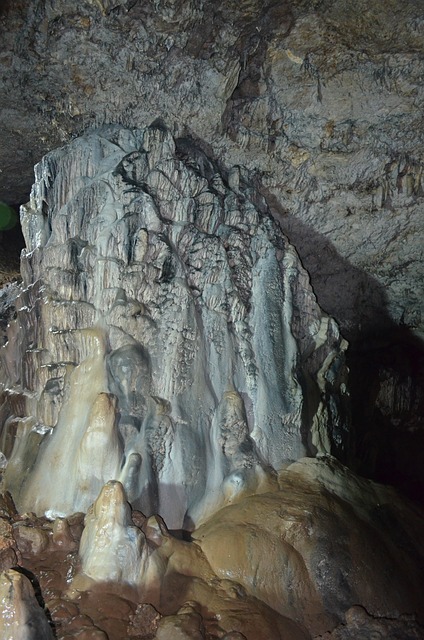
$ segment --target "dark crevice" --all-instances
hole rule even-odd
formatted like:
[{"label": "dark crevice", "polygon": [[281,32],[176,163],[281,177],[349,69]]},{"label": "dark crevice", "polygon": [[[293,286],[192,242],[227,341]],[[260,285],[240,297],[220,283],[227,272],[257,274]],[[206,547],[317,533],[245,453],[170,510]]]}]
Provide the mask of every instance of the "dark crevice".
[{"label": "dark crevice", "polygon": [[424,448],[424,343],[406,326],[399,326],[390,318],[387,295],[383,286],[373,277],[351,264],[339,254],[328,238],[288,213],[274,196],[262,190],[270,206],[271,212],[278,221],[283,231],[295,247],[310,276],[311,285],[322,309],[337,319],[342,333],[348,340],[347,362],[349,369],[349,390],[351,397],[351,419],[352,423],[350,465],[356,472],[378,482],[392,485],[413,500],[424,503],[424,467],[422,463],[422,452]]},{"label": "dark crevice", "polygon": [[5,229],[0,229],[0,286],[8,282],[20,279],[20,255],[22,250],[25,246],[25,242],[19,220],[19,205],[8,204],[13,208],[16,213],[16,218],[15,223],[11,228]]}]

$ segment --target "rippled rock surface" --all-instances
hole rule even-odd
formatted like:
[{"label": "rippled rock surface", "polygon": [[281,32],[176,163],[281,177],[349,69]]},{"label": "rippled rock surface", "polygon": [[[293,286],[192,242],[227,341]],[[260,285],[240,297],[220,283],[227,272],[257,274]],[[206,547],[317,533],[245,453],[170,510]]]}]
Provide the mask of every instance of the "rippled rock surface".
[{"label": "rippled rock surface", "polygon": [[[87,515],[79,549],[80,563],[67,595],[77,602],[83,592],[110,583],[124,583],[137,590],[139,601],[150,603],[165,616],[159,624],[157,638],[179,638],[177,628],[185,629],[184,638],[208,638],[214,626],[222,632],[237,631],[247,638],[303,640],[334,629],[334,637],[360,637],[386,630],[388,638],[414,639],[423,635],[415,614],[419,616],[424,609],[422,540],[424,523],[421,513],[410,504],[401,500],[394,490],[357,477],[330,456],[301,459],[279,473],[277,488],[261,495],[251,495],[221,509],[191,534],[191,542],[178,539],[171,534],[160,517],[131,513],[121,483],[112,481],[106,485]],[[199,630],[202,618],[206,632],[204,636]]]},{"label": "rippled rock surface", "polygon": [[157,122],[141,131],[107,126],[46,156],[37,167],[30,203],[21,211],[26,247],[22,259],[23,284],[0,358],[2,440],[0,445],[8,461],[4,479],[19,508],[56,517],[88,509],[107,480],[121,480],[131,503],[148,515],[160,512],[171,529],[191,528],[221,506],[249,494],[268,490],[276,482],[275,471],[299,457],[321,453],[343,455],[346,443],[344,342],[336,325],[319,308],[296,252],[283,236],[241,167],[221,171],[190,138],[174,139],[162,123]]}]

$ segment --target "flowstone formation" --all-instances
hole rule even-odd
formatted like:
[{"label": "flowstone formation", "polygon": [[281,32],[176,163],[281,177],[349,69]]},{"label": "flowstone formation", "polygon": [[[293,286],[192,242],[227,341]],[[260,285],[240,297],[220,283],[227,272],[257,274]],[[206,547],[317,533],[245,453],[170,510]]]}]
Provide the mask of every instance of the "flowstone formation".
[{"label": "flowstone formation", "polygon": [[345,343],[335,323],[319,309],[300,261],[239,166],[223,173],[191,139],[175,139],[160,121],[141,131],[107,126],[46,156],[38,165],[30,202],[22,211],[22,226],[27,246],[22,255],[23,286],[16,300],[16,319],[10,323],[1,356],[2,406],[2,449],[6,459],[5,482],[20,509],[55,517],[88,510],[107,480],[120,480],[132,504],[147,514],[159,513],[171,529],[190,529],[225,504],[249,494],[266,491],[276,483],[275,472],[289,462],[316,453],[344,454],[347,443]]},{"label": "flowstone formation", "polygon": [[26,247],[22,255],[22,285],[10,284],[1,295],[0,412],[3,488],[8,491],[0,498],[0,628],[5,638],[75,640],[302,640],[325,637],[344,640],[370,633],[411,640],[424,637],[417,615],[424,611],[423,516],[393,491],[357,477],[333,457],[345,458],[349,450],[345,347],[335,322],[320,310],[296,252],[282,234],[244,168],[221,169],[192,138],[174,138],[161,121],[143,129],[103,127],[46,156],[38,166],[30,201],[21,211]]},{"label": "flowstone formation", "polygon": [[[6,570],[0,577],[0,630],[12,633],[10,639],[32,640],[49,631],[43,616],[47,616],[58,640],[285,640],[384,638],[392,640],[422,640],[424,632],[415,614],[424,611],[423,552],[424,520],[422,514],[398,496],[394,490],[360,479],[330,456],[302,459],[279,473],[276,486],[268,493],[248,496],[221,509],[193,532],[190,541],[175,537],[158,514],[147,518],[129,505],[121,482],[108,481],[87,513],[49,521],[32,513],[17,514],[9,495],[0,496],[0,564],[2,569],[20,562],[17,571],[31,577],[41,609],[36,603],[25,576]],[[12,589],[11,575],[24,587]],[[27,626],[29,611],[32,624]]]}]

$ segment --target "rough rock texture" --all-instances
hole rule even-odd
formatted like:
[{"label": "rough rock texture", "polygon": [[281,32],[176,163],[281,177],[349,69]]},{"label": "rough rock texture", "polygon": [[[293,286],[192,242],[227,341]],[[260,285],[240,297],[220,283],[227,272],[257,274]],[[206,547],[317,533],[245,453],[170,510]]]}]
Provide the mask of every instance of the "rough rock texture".
[{"label": "rough rock texture", "polygon": [[75,5],[60,0],[4,1],[1,8],[2,64],[0,104],[2,124],[0,198],[8,202],[26,202],[32,181],[32,165],[46,152],[92,124],[115,122],[138,127],[162,115],[179,136],[190,132],[210,145],[211,153],[229,166],[239,163],[255,169],[285,226],[313,277],[313,284],[326,311],[338,319],[348,337],[377,328],[390,319],[418,330],[424,321],[422,241],[423,167],[422,86],[424,27],[421,3],[411,0],[383,0],[351,2],[344,0],[291,0],[284,2],[250,0],[207,3],[190,0],[84,0]]},{"label": "rough rock texture", "polygon": [[[422,335],[424,318],[423,201],[423,60],[424,24],[421,3],[416,0],[359,0],[318,0],[194,2],[190,0],[82,0],[76,5],[60,0],[3,0],[0,10],[1,51],[0,104],[2,143],[0,150],[0,199],[13,205],[27,202],[33,178],[32,166],[43,154],[91,127],[111,122],[140,127],[162,115],[177,137],[196,137],[210,156],[227,166],[246,165],[302,259],[321,307],[339,322],[343,335],[351,342],[351,389],[355,408],[353,445],[360,470],[377,479],[397,484],[419,499],[424,493],[424,476],[419,453],[424,446],[423,405],[415,400],[424,396]],[[375,400],[381,380],[390,371],[385,386],[392,386],[394,394],[402,393],[406,376],[411,378],[411,403],[402,405],[406,411],[382,417]],[[11,234],[5,232],[0,242],[0,268]],[[408,372],[400,362],[405,358],[411,363]]]},{"label": "rough rock texture", "polygon": [[348,443],[348,422],[345,413],[346,384],[345,347],[336,324],[319,309],[299,259],[267,212],[266,204],[249,185],[238,166],[221,175],[215,165],[187,138],[175,140],[160,122],[140,131],[109,126],[45,157],[36,168],[36,180],[29,204],[22,209],[22,226],[27,246],[22,259],[23,286],[15,304],[18,316],[8,327],[8,341],[1,353],[3,452],[9,460],[4,485],[11,490],[19,508],[58,516],[87,510],[107,480],[121,479],[131,502],[148,514],[159,512],[171,528],[191,527],[214,510],[244,494],[267,490],[284,463],[315,452],[343,455]]},{"label": "rough rock texture", "polygon": [[346,614],[346,624],[340,625],[332,632],[328,632],[322,635],[318,636],[321,640],[381,640],[385,639],[394,640],[420,640],[424,635],[424,628],[417,623],[414,616],[398,616],[394,618],[371,617],[363,607],[355,606],[348,610]]}]

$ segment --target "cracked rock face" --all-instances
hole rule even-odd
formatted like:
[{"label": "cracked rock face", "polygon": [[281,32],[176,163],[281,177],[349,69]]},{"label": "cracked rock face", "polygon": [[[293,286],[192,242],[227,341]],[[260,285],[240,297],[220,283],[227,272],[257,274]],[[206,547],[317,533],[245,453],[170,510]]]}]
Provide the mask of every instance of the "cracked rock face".
[{"label": "cracked rock face", "polygon": [[32,166],[45,153],[94,125],[113,122],[138,127],[162,116],[179,136],[190,134],[206,141],[213,156],[228,166],[239,164],[255,169],[290,240],[297,246],[322,307],[336,319],[350,340],[396,322],[419,333],[423,326],[422,208],[423,204],[423,24],[422,6],[413,0],[383,0],[351,2],[347,0],[292,0],[282,3],[258,0],[215,2],[140,0],[82,0],[77,7],[62,0],[3,2],[0,15],[2,37],[0,102],[3,143],[0,152],[0,199],[13,203],[26,202],[32,181]]},{"label": "cracked rock face", "polygon": [[264,203],[238,167],[222,173],[190,139],[175,140],[160,122],[143,130],[106,127],[46,156],[38,166],[30,203],[22,209],[22,226],[27,246],[22,258],[23,286],[15,304],[18,317],[9,324],[8,341],[1,354],[3,450],[9,460],[4,479],[20,508],[56,516],[87,510],[107,480],[120,479],[132,503],[147,513],[161,513],[170,528],[192,527],[218,508],[251,493],[263,492],[275,483],[274,471],[306,454],[331,453],[343,456],[347,444],[345,343],[335,323],[319,309],[299,259],[270,216]]}]

